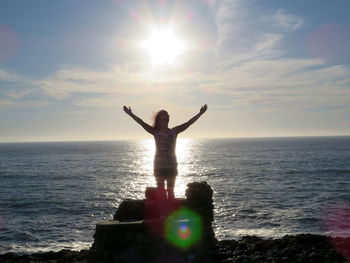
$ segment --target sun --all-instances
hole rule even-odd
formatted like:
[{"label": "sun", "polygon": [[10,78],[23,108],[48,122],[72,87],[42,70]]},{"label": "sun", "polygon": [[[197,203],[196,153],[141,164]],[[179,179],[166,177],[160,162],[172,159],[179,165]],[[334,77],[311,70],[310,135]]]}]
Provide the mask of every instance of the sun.
[{"label": "sun", "polygon": [[168,29],[164,30],[154,29],[152,32],[150,39],[143,42],[143,46],[148,52],[152,60],[153,64],[158,65],[162,64],[166,64],[170,65],[174,64],[178,56],[183,53],[185,47],[184,42],[177,39],[172,29]]}]

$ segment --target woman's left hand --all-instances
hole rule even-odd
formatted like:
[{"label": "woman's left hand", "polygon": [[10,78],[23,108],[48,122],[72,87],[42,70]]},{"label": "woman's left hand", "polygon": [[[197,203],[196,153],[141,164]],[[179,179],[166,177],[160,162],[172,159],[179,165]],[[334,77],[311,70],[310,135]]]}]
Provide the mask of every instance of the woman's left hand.
[{"label": "woman's left hand", "polygon": [[205,113],[208,107],[206,103],[205,105],[201,107],[200,111],[200,115],[201,114]]}]

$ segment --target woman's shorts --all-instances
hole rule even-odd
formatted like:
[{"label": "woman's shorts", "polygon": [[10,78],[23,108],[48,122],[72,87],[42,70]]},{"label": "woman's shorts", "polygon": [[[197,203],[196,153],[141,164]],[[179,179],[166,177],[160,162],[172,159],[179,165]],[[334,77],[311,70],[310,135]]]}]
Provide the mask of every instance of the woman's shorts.
[{"label": "woman's shorts", "polygon": [[178,172],[177,168],[156,168],[158,169],[154,169],[154,173],[155,177],[157,177],[166,179],[172,177],[176,177],[178,173]]}]

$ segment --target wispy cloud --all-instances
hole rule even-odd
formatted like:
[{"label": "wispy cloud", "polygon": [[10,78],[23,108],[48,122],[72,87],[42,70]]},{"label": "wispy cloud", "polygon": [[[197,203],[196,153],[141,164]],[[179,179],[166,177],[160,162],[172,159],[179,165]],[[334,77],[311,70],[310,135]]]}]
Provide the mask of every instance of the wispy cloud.
[{"label": "wispy cloud", "polygon": [[0,99],[0,108],[3,107],[5,107],[10,105],[14,102],[8,100],[4,100]]},{"label": "wispy cloud", "polygon": [[5,82],[5,81],[8,82],[25,83],[26,83],[31,80],[30,79],[24,76],[18,74],[7,72],[9,71],[1,70],[0,68],[0,81]]},{"label": "wispy cloud", "polygon": [[27,85],[31,82],[29,78],[3,70],[0,69],[0,108],[2,108],[15,105],[15,101],[24,97],[33,91],[30,88],[24,86]]},{"label": "wispy cloud", "polygon": [[[197,72],[184,76],[180,71],[167,74],[144,72],[133,73],[125,69],[112,69],[104,71],[94,71],[90,69],[73,68],[61,70],[55,73],[44,80],[37,81],[40,87],[49,95],[62,100],[74,96],[74,104],[81,107],[100,108],[113,108],[130,101],[141,106],[154,105],[154,109],[163,105],[170,105],[175,108],[175,104],[184,105],[196,100],[207,101],[219,110],[223,104],[225,109],[229,108],[236,111],[256,111],[265,112],[298,111],[315,109],[319,107],[346,107],[350,98],[348,89],[350,70],[347,66],[333,66],[320,59],[299,59],[276,58],[270,59],[250,60],[240,64],[207,74],[206,72]],[[50,85],[46,85],[48,80]]]},{"label": "wispy cloud", "polygon": [[101,94],[112,91],[116,84],[114,80],[118,79],[108,72],[94,71],[91,69],[76,67],[77,68],[71,67],[60,69],[47,77],[36,81],[36,85],[39,87],[47,94],[58,99],[63,99],[67,97],[72,93],[90,93]]},{"label": "wispy cloud", "polygon": [[294,31],[304,25],[304,23],[305,23],[303,18],[290,14],[288,14],[286,10],[282,9],[279,9],[273,17],[274,20],[277,24],[278,25],[288,30]]},{"label": "wispy cloud", "polygon": [[36,80],[30,78],[26,76],[14,73],[4,70],[0,70],[0,108],[13,107],[40,107],[47,106],[51,103],[47,100],[47,96],[41,92],[41,90],[36,84]]},{"label": "wispy cloud", "polygon": [[[222,67],[229,66],[233,63],[235,64],[251,60],[278,56],[282,53],[277,47],[285,35],[285,28],[292,28],[295,30],[302,25],[302,20],[295,16],[288,14],[283,10],[278,10],[275,15],[262,13],[256,16],[257,10],[253,13],[247,2],[239,0],[227,0],[219,2],[214,12],[217,30],[216,54],[220,58]],[[276,31],[276,24],[278,24],[281,30]]]},{"label": "wispy cloud", "polygon": [[[212,86],[211,91],[212,96],[223,97],[228,101],[227,105],[233,110],[243,111],[268,112],[307,112],[320,107],[346,108],[350,110],[348,103],[350,99],[350,93],[348,89],[350,68],[343,66],[329,66],[323,60],[301,59],[281,59],[276,60],[252,61],[223,72],[215,77],[208,86]],[[217,90],[215,87],[221,87]]]}]

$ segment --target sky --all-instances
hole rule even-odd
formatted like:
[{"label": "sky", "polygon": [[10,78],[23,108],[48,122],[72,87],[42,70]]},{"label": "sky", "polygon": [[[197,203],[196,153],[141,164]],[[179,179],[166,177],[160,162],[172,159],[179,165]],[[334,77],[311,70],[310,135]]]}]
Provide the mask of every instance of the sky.
[{"label": "sky", "polygon": [[[122,110],[123,105],[130,106],[135,114],[151,125],[154,113],[162,109],[169,111],[171,127],[184,123],[197,113],[202,105],[208,104],[208,111],[181,136],[187,138],[306,136],[350,135],[350,0],[321,1],[317,0],[278,1],[274,0],[197,0],[190,1],[152,0],[62,0],[58,1],[36,0],[2,0],[0,11],[0,142],[25,141],[113,140],[150,138],[148,134]],[[153,52],[161,51],[175,55],[171,62],[156,62],[144,43],[149,43],[155,30],[159,32],[172,32],[173,40],[169,43],[159,39],[160,44],[153,47]],[[172,50],[173,43],[181,43],[181,49]]]}]

